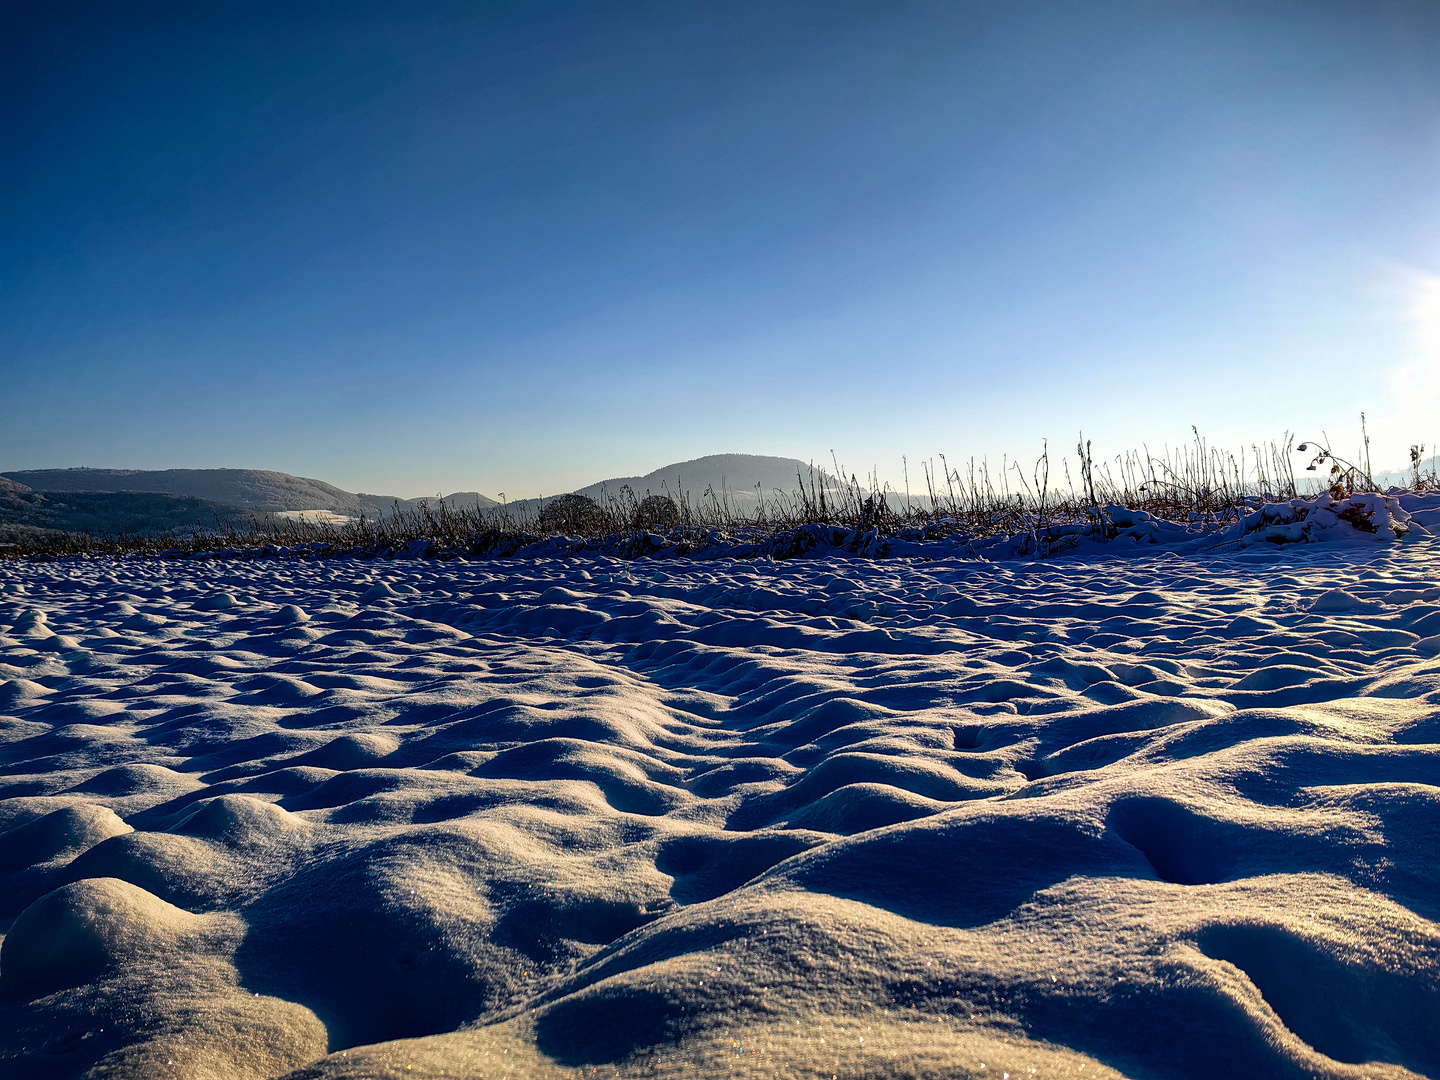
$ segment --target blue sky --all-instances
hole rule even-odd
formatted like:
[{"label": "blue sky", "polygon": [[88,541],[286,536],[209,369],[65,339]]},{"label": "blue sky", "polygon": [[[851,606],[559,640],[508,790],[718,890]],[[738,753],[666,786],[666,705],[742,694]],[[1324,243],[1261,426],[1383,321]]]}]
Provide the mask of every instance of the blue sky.
[{"label": "blue sky", "polygon": [[0,267],[0,468],[260,466],[404,496],[462,489],[535,495],[713,452],[756,452],[829,460],[899,480],[902,457],[1036,456],[1043,440],[1069,448],[1081,428],[1105,452],[1184,441],[1195,423],[1215,442],[1237,447],[1291,430],[1353,447],[1366,411],[1378,465],[1402,462],[1410,441],[1440,441],[1440,8],[1432,3],[655,3],[651,4],[217,3],[6,5],[3,18],[4,228]]}]

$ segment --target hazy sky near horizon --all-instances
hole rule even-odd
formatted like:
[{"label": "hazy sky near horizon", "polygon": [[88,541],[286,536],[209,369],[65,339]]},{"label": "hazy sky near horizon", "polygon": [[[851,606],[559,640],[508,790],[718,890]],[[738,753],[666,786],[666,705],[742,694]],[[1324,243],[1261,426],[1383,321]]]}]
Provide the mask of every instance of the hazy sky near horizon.
[{"label": "hazy sky near horizon", "polygon": [[1440,4],[1416,3],[612,3],[7,3],[0,31],[4,230],[0,258],[0,467],[267,467],[408,497],[465,488],[523,497],[715,452],[753,452],[829,460],[898,481],[902,457],[1036,456],[1044,438],[1063,451],[1082,428],[1102,453],[1187,440],[1192,423],[1219,445],[1328,431],[1340,450],[1354,447],[1366,411],[1378,466],[1400,464],[1411,441],[1440,442]]}]

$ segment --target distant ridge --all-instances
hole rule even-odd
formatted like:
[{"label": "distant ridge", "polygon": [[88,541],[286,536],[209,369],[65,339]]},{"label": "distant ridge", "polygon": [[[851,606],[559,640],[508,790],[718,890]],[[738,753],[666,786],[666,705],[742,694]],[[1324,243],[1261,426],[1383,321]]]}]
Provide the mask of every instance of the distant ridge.
[{"label": "distant ridge", "polygon": [[94,536],[151,535],[208,526],[254,512],[191,496],[164,492],[38,491],[0,474],[0,548],[61,533],[82,533]]},{"label": "distant ridge", "polygon": [[[394,511],[443,501],[455,506],[490,508],[500,503],[477,492],[458,492],[428,500],[349,492],[320,480],[267,470],[237,468],[145,470],[105,468],[67,468],[0,472],[0,491],[17,504],[4,517],[22,515],[28,524],[36,513],[31,505],[21,509],[18,501],[45,502],[45,493],[65,504],[65,496],[162,495],[202,501],[212,511],[252,511],[292,515],[313,514],[322,519],[381,518]],[[649,494],[685,495],[696,505],[710,492],[734,505],[754,504],[760,495],[769,500],[778,492],[796,493],[802,476],[810,483],[812,466],[796,458],[733,453],[711,455],[666,465],[643,475],[611,478],[582,487],[575,492],[602,501],[608,496],[618,497],[626,486],[640,499]],[[511,501],[511,509],[539,509],[556,496]],[[87,505],[103,525],[104,507],[92,500]],[[126,505],[127,520],[135,520],[131,499]],[[156,518],[169,524],[172,512]],[[113,500],[116,512],[122,504]]]},{"label": "distant ridge", "polygon": [[[268,470],[244,469],[196,469],[140,470],[93,468],[28,470],[0,473],[3,477],[39,492],[143,492],[188,496],[242,509],[272,512],[323,511],[348,517],[385,515],[397,503],[406,508],[424,500],[348,492],[322,481]],[[495,501],[473,491],[448,495],[445,500],[472,506],[478,501],[482,507],[497,505]]]},{"label": "distant ridge", "polygon": [[677,495],[683,491],[693,500],[701,498],[708,487],[718,495],[726,491],[733,497],[755,499],[757,484],[767,499],[777,490],[791,494],[798,489],[800,476],[809,476],[810,466],[798,459],[746,454],[717,454],[668,465],[641,476],[613,478],[578,489],[577,493],[600,499],[602,492],[618,494],[621,487],[629,486],[639,498],[648,493]]}]

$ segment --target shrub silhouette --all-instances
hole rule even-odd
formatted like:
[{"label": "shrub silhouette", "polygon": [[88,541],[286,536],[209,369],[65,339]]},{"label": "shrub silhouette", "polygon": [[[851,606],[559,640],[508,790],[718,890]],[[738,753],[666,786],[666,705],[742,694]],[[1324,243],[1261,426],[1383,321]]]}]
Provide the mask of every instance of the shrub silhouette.
[{"label": "shrub silhouette", "polygon": [[540,511],[538,521],[541,528],[565,533],[594,531],[600,527],[604,519],[604,511],[594,499],[581,494],[566,494],[555,498]]},{"label": "shrub silhouette", "polygon": [[643,528],[671,528],[679,523],[680,516],[678,507],[673,499],[667,495],[648,495],[639,503],[637,512],[638,524]]}]

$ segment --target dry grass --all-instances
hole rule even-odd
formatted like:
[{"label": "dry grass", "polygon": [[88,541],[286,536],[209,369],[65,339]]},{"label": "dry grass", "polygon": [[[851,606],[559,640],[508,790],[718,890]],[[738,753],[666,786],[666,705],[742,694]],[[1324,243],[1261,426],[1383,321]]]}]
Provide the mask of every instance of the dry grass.
[{"label": "dry grass", "polygon": [[[227,557],[257,555],[385,557],[404,551],[437,556],[504,557],[556,535],[574,539],[573,548],[639,553],[662,545],[681,555],[733,541],[783,541],[762,546],[782,558],[788,550],[783,535],[808,526],[829,526],[857,536],[902,534],[916,539],[1030,537],[1029,553],[1042,557],[1061,549],[1078,528],[1103,536],[1121,507],[1200,531],[1222,530],[1259,505],[1309,496],[1328,489],[1337,495],[1377,490],[1368,465],[1368,435],[1355,464],[1334,454],[1326,440],[1295,444],[1293,437],[1235,452],[1213,448],[1196,430],[1192,442],[1154,454],[1148,447],[1106,459],[1095,458],[1090,441],[1080,436],[1073,465],[1066,456],[1053,468],[1047,444],[1032,466],[1004,460],[995,472],[986,460],[953,468],[944,457],[922,463],[923,493],[911,493],[907,461],[903,493],[835,467],[797,475],[793,491],[757,491],[753,509],[742,509],[729,492],[709,489],[698,499],[666,492],[638,494],[626,486],[597,500],[577,495],[559,496],[540,508],[458,507],[447,502],[395,508],[390,516],[338,524],[260,515],[162,535],[54,534],[24,538],[0,555],[35,558],[84,556]],[[1423,446],[1412,450],[1414,488],[1437,487],[1437,477],[1419,470]],[[1299,479],[1294,468],[1297,453],[1314,455]]]}]

